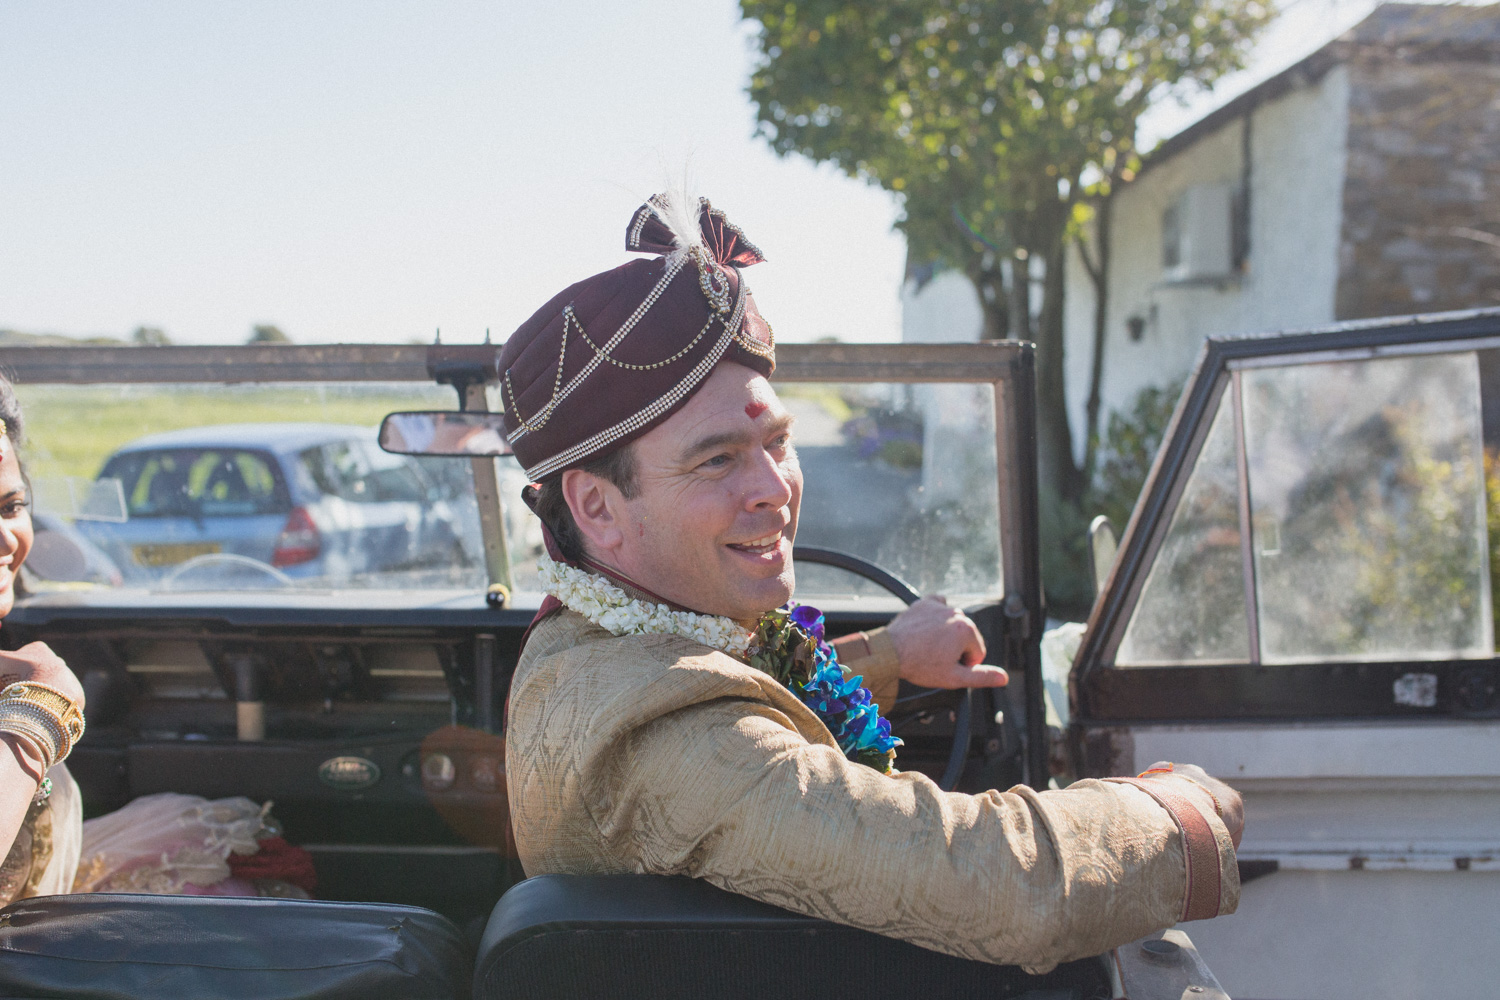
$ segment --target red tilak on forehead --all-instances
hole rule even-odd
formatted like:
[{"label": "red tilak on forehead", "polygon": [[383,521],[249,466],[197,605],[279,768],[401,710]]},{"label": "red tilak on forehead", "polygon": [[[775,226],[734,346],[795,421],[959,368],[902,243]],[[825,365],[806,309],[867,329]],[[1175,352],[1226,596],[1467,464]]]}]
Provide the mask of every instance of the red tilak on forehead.
[{"label": "red tilak on forehead", "polygon": [[768,405],[760,402],[752,402],[745,407],[746,414],[753,420],[757,418],[768,409]]}]

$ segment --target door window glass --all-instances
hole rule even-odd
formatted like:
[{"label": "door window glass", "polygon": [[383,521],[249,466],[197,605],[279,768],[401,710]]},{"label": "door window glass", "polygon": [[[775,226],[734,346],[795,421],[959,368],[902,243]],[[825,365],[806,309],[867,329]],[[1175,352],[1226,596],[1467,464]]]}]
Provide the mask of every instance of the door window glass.
[{"label": "door window glass", "polygon": [[1277,663],[1332,659],[1431,659],[1490,655],[1493,648],[1479,369],[1474,352],[1245,370],[1243,374],[1243,403],[1262,662]]},{"label": "door window glass", "polygon": [[1174,513],[1165,539],[1157,554],[1115,660],[1118,666],[1131,666],[1248,661],[1249,648],[1238,502],[1238,478],[1232,393],[1225,391],[1206,439]]}]

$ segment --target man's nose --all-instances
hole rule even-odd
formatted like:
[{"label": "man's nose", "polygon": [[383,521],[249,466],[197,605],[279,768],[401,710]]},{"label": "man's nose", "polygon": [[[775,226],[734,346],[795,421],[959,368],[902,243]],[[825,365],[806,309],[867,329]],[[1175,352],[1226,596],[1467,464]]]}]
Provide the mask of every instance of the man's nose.
[{"label": "man's nose", "polygon": [[767,509],[779,509],[789,504],[793,494],[791,473],[768,452],[761,450],[749,474],[751,479],[745,495],[746,507],[752,510]]}]

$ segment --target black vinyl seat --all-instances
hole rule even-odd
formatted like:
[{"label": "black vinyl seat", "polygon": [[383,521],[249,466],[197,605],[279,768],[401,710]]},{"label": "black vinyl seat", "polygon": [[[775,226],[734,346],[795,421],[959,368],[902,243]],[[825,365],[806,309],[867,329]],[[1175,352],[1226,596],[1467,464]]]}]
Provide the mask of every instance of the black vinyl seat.
[{"label": "black vinyl seat", "polygon": [[495,907],[480,946],[474,981],[474,1000],[692,1000],[773,997],[777,1000],[829,1000],[836,997],[918,998],[925,1000],[1008,998],[1031,1000],[1090,1000],[1111,995],[1104,964],[1098,959],[1070,963],[1039,977],[1014,968],[960,959],[867,932],[799,915],[723,891],[701,880],[643,875],[605,876],[548,875],[531,878],[511,888]]},{"label": "black vinyl seat", "polygon": [[436,912],[408,906],[278,899],[118,894],[79,894],[26,899],[0,910],[0,997],[4,1000],[179,1000],[468,1000],[471,977],[468,950],[457,927]]}]

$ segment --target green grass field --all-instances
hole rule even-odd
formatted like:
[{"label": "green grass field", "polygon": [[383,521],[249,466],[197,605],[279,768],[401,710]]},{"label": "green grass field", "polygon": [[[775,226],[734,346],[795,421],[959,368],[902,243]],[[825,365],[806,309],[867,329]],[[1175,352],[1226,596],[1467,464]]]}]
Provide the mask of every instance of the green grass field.
[{"label": "green grass field", "polygon": [[455,409],[456,399],[453,390],[426,384],[313,384],[306,386],[143,385],[91,386],[17,386],[25,421],[24,463],[32,480],[59,477],[95,478],[106,458],[120,446],[148,434],[200,426],[237,423],[304,422],[351,424],[374,428],[388,411],[407,409]]}]

